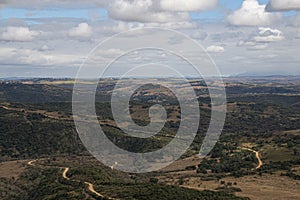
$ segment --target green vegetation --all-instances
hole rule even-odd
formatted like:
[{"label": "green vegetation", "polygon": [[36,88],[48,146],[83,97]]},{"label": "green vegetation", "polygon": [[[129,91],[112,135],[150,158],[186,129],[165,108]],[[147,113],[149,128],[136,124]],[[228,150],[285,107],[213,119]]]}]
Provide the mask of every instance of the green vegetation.
[{"label": "green vegetation", "polygon": [[212,173],[218,174],[223,173],[230,173],[231,175],[238,176],[249,173],[251,169],[255,168],[257,160],[254,154],[246,150],[238,150],[233,148],[235,147],[231,147],[228,145],[226,146],[219,143],[216,146],[211,154],[211,158],[209,159],[204,159],[199,165],[198,172],[206,174],[207,174],[209,170]]},{"label": "green vegetation", "polygon": [[[291,84],[283,82],[278,82],[270,84],[265,82],[255,82],[251,83],[235,82],[227,85],[228,99],[228,111],[222,136],[210,154],[200,163],[188,164],[181,169],[172,172],[188,172],[188,177],[183,175],[173,180],[172,185],[162,184],[161,175],[168,176],[168,172],[160,172],[141,175],[136,175],[117,172],[93,162],[87,162],[84,158],[88,153],[82,144],[77,134],[72,117],[72,106],[71,101],[72,89],[71,80],[58,81],[33,79],[31,84],[24,84],[20,82],[0,83],[0,162],[12,160],[19,160],[41,158],[52,158],[35,167],[28,167],[18,177],[10,178],[0,178],[0,194],[2,199],[100,199],[89,191],[84,181],[88,181],[94,184],[95,190],[106,196],[121,199],[242,199],[235,196],[241,190],[232,183],[221,184],[216,189],[220,192],[200,191],[185,188],[190,177],[194,176],[203,181],[217,181],[225,177],[240,177],[249,175],[278,174],[299,181],[299,173],[293,169],[300,165],[299,155],[300,149],[300,97],[299,93],[300,89],[298,82]],[[161,103],[166,109],[168,118],[164,128],[155,136],[145,139],[130,137],[122,132],[115,124],[109,103],[111,92],[114,88],[115,80],[108,80],[99,82],[96,98],[96,109],[99,121],[108,138],[118,146],[132,152],[149,152],[159,149],[169,143],[177,132],[181,119],[180,106],[175,96],[164,93],[167,89],[152,85],[146,85],[143,89],[147,92],[136,92],[130,104],[130,112],[133,119],[137,124],[144,126],[149,123],[148,109],[155,103]],[[198,153],[209,124],[211,112],[207,88],[195,89],[196,94],[200,95],[199,102],[201,113],[200,126],[196,137],[190,148],[182,158],[186,158]],[[70,181],[61,177],[63,167],[71,167],[67,177],[78,181]],[[84,159],[80,161],[55,160],[62,157]],[[258,160],[255,151],[259,152],[263,165],[257,170]],[[192,82],[193,86],[206,86],[203,82]],[[162,90],[163,95],[156,96],[155,90]],[[242,148],[246,143],[254,152]]]}]

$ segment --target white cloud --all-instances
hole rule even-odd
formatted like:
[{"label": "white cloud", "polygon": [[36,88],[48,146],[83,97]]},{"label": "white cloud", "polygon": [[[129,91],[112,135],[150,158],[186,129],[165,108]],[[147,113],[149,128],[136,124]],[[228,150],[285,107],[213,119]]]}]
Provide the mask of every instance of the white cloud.
[{"label": "white cloud", "polygon": [[[44,8],[88,8],[103,7],[107,7],[108,4],[117,2],[120,0],[90,0],[86,1],[78,0],[51,0],[53,1],[45,0],[0,0],[0,6],[2,5],[17,8],[39,9]],[[217,4],[219,0],[190,0],[186,1],[182,0],[150,0],[151,2],[158,10],[163,11],[197,11],[208,10],[214,8]],[[137,1],[139,4],[148,3],[148,0],[123,0],[132,4],[136,4]]]},{"label": "white cloud", "polygon": [[300,10],[300,1],[298,0],[271,0],[268,4],[266,8],[267,11],[285,11],[296,10]]},{"label": "white cloud", "polygon": [[125,21],[148,22],[155,22],[162,23],[178,21],[188,21],[190,18],[188,12],[170,12],[162,10],[158,6],[156,1],[150,0],[131,0],[133,1],[125,0],[114,0],[110,5],[108,9],[110,17],[117,20]]},{"label": "white cloud", "polygon": [[228,16],[228,20],[230,24],[238,26],[262,26],[271,24],[281,19],[282,15],[278,13],[269,13],[265,11],[265,9],[266,5],[260,5],[257,0],[244,0],[243,4],[242,4],[241,8],[235,11]]},{"label": "white cloud", "polygon": [[213,8],[217,6],[218,0],[161,0],[160,3],[160,5],[163,10],[170,11],[199,11],[208,10]]},{"label": "white cloud", "polygon": [[225,52],[225,51],[224,47],[220,46],[213,45],[206,48],[206,50],[207,52],[212,53],[221,53]]},{"label": "white cloud", "polygon": [[281,31],[277,29],[273,29],[266,27],[259,27],[258,30],[258,34],[257,34],[254,36],[252,35],[251,39],[247,40],[242,40],[237,43],[237,46],[240,47],[245,47],[249,50],[261,50],[265,49],[269,46],[268,43],[281,41],[285,39],[284,35]]},{"label": "white cloud", "polygon": [[27,27],[7,27],[2,34],[1,33],[0,39],[6,41],[17,41],[21,42],[32,41],[35,37],[39,35],[40,34],[36,31],[33,31],[31,30]]},{"label": "white cloud", "polygon": [[[138,21],[137,18],[144,18],[148,13],[150,8],[153,5],[151,0],[144,0],[146,1],[140,0],[129,1],[125,0],[116,0],[111,3],[109,7],[109,14],[112,18],[127,21],[131,21],[135,20]],[[142,15],[140,16],[137,15]]]},{"label": "white cloud", "polygon": [[83,58],[77,55],[58,53],[52,52],[51,54],[49,53],[41,52],[37,50],[27,49],[20,48],[20,49],[15,48],[11,48],[3,47],[5,48],[0,48],[0,56],[1,64],[22,65],[28,65],[45,66],[66,65],[73,65],[75,64],[80,65],[83,60]]},{"label": "white cloud", "polygon": [[69,36],[72,37],[81,37],[86,38],[91,37],[92,33],[92,28],[86,23],[80,23],[78,26],[73,28],[69,30]]},{"label": "white cloud", "polygon": [[280,30],[276,29],[267,28],[263,27],[260,27],[259,30],[259,36],[254,37],[254,40],[257,42],[275,42],[284,40],[285,38]]},{"label": "white cloud", "polygon": [[126,52],[120,49],[112,48],[111,49],[101,50],[97,50],[97,54],[105,57],[112,57],[119,56],[121,54],[125,54]]}]

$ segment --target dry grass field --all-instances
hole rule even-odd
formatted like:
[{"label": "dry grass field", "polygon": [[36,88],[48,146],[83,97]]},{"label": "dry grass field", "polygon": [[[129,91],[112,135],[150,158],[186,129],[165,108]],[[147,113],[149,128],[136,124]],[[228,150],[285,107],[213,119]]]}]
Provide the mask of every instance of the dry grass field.
[{"label": "dry grass field", "polygon": [[18,178],[21,173],[26,169],[26,161],[6,161],[8,162],[4,162],[0,163],[0,177],[3,178],[14,178],[14,179]]}]

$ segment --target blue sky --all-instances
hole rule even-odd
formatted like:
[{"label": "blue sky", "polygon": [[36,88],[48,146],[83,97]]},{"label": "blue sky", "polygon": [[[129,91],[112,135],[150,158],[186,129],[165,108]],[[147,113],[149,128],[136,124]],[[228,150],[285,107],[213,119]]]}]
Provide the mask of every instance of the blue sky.
[{"label": "blue sky", "polygon": [[[0,77],[15,76],[74,76],[85,57],[98,43],[115,34],[135,28],[148,27],[156,27],[172,29],[185,33],[204,47],[210,54],[224,75],[228,75],[244,73],[281,74],[300,74],[300,60],[296,54],[300,47],[300,0],[291,0],[285,4],[278,4],[281,0],[225,0],[190,0],[188,4],[182,3],[187,1],[173,0],[171,4],[165,4],[170,0],[136,0],[132,1],[124,0],[93,0],[85,1],[73,0],[58,1],[26,0],[20,1],[14,0],[6,1],[0,0]],[[107,51],[112,54],[123,51],[121,47],[113,47]],[[264,8],[268,5],[274,12],[267,12]],[[289,63],[283,68],[281,63]]]}]

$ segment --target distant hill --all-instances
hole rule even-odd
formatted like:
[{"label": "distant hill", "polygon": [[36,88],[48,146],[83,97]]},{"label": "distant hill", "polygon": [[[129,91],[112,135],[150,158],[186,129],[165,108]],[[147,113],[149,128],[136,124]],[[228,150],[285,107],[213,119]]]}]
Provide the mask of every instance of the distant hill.
[{"label": "distant hill", "polygon": [[6,101],[18,103],[41,103],[52,102],[71,101],[72,97],[72,90],[66,88],[60,87],[53,85],[31,84],[23,84],[19,82],[15,82],[17,83],[10,83],[8,84],[4,83],[0,83],[0,101]]}]

